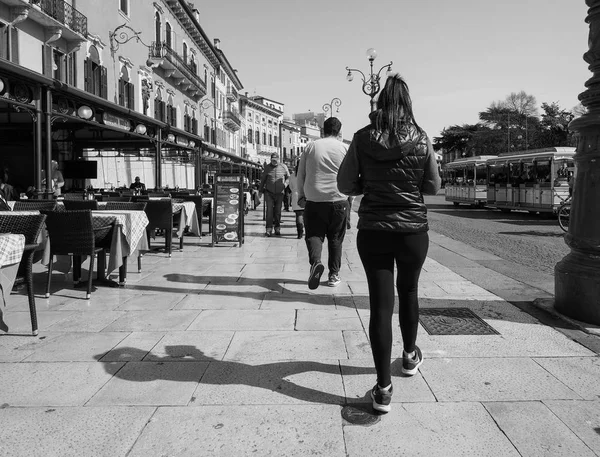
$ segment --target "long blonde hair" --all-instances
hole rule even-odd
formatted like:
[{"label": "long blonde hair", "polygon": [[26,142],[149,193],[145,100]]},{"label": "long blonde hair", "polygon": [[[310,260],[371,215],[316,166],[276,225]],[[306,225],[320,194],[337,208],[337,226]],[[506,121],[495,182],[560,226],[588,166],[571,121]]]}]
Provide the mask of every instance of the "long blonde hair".
[{"label": "long blonde hair", "polygon": [[384,87],[380,93],[377,102],[377,109],[373,115],[375,127],[378,131],[387,132],[392,137],[398,138],[400,129],[402,125],[413,124],[419,133],[424,133],[415,120],[412,108],[412,103],[408,87],[405,81],[399,74],[395,74],[388,77]]}]

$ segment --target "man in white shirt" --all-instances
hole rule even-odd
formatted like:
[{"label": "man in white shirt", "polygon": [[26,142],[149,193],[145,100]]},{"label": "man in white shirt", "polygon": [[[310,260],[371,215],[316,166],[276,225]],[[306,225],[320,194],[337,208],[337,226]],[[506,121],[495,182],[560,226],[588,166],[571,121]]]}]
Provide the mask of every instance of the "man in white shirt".
[{"label": "man in white shirt", "polygon": [[311,267],[308,282],[309,289],[316,289],[319,285],[321,276],[324,271],[324,266],[321,262],[321,258],[323,242],[327,237],[328,245],[328,266],[329,270],[328,285],[332,287],[339,285],[341,281],[339,275],[341,264],[342,244],[346,233],[348,198],[345,194],[340,193],[337,187],[337,173],[347,151],[347,147],[341,140],[341,123],[336,117],[330,117],[325,121],[323,129],[325,137],[308,144],[298,166],[298,200],[300,204],[304,199],[306,203],[304,211],[305,239],[309,254],[309,260]]}]

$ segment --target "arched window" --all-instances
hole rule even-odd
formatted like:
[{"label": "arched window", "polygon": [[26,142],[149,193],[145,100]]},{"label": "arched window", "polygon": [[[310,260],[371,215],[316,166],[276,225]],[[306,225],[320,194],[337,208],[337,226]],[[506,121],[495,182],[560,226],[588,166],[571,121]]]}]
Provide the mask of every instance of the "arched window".
[{"label": "arched window", "polygon": [[172,32],[170,24],[167,22],[166,21],[165,32],[165,41],[168,48],[171,48],[172,46]]},{"label": "arched window", "polygon": [[157,11],[155,14],[155,39],[156,43],[160,43],[162,40],[162,32],[161,19],[160,15]]},{"label": "arched window", "polygon": [[186,65],[188,64],[188,48],[186,43],[184,41],[183,46],[183,60]]},{"label": "arched window", "polygon": [[191,119],[188,113],[188,106],[186,105],[184,112],[184,130],[188,132],[192,131],[191,130]]},{"label": "arched window", "polygon": [[96,47],[92,45],[89,49],[89,55],[84,63],[84,87],[86,91],[95,95],[105,98],[107,98],[107,73],[106,68],[101,65],[99,53]]},{"label": "arched window", "polygon": [[251,145],[253,142],[253,132],[252,128],[249,128],[247,134],[247,140]]},{"label": "arched window", "polygon": [[134,109],[134,85],[130,82],[129,71],[124,64],[121,69],[119,83],[118,104],[130,109]]},{"label": "arched window", "polygon": [[255,132],[255,143],[258,145],[260,145],[260,133],[258,129]]},{"label": "arched window", "polygon": [[195,61],[195,58],[193,54],[191,54],[190,59],[190,67],[195,75],[196,73],[197,75],[197,65]]}]

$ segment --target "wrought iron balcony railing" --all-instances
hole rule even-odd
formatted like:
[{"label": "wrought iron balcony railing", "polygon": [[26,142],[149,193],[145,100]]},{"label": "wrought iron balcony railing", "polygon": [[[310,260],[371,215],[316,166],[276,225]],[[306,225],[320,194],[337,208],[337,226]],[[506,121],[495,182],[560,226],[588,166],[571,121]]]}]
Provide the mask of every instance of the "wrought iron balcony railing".
[{"label": "wrought iron balcony railing", "polygon": [[223,121],[226,127],[230,128],[232,130],[236,131],[240,129],[241,125],[241,121],[240,116],[238,112],[234,110],[228,110],[223,113]]},{"label": "wrought iron balcony railing", "polygon": [[37,6],[47,15],[60,22],[79,34],[86,36],[87,34],[87,17],[74,8],[69,4],[62,0],[30,0],[30,4]]},{"label": "wrought iron balcony railing", "polygon": [[227,98],[231,101],[237,101],[238,99],[238,93],[235,88],[234,88],[230,86],[230,87],[227,88]]},{"label": "wrought iron balcony railing", "polygon": [[149,52],[149,57],[165,59],[194,86],[200,92],[202,96],[206,94],[206,84],[195,72],[195,67],[185,62],[184,59],[165,42],[152,42]]}]

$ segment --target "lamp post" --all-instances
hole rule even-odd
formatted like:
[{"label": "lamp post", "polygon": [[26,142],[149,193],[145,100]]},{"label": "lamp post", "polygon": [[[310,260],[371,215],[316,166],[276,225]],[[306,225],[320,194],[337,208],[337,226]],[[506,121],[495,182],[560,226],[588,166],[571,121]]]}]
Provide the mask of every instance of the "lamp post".
[{"label": "lamp post", "polygon": [[589,49],[583,57],[593,75],[585,84],[587,88],[578,98],[588,110],[585,114],[569,123],[569,128],[577,132],[579,137],[576,153],[574,158],[577,172],[575,177],[569,227],[565,240],[571,251],[555,267],[555,308],[560,312],[575,319],[591,324],[600,325],[600,215],[597,210],[600,204],[600,124],[600,33],[600,0],[585,0],[589,8],[586,21],[590,26],[588,43]]},{"label": "lamp post", "polygon": [[387,64],[381,67],[377,73],[374,73],[373,68],[373,63],[377,56],[377,51],[373,48],[369,48],[366,52],[366,54],[370,64],[370,73],[368,77],[360,70],[352,68],[346,67],[347,73],[346,79],[350,82],[354,79],[352,72],[359,72],[362,78],[362,89],[365,94],[370,97],[371,112],[376,109],[374,98],[380,91],[380,77],[381,71],[385,68],[387,68],[386,75],[389,75],[392,71],[391,67],[393,63],[391,60],[389,64]]},{"label": "lamp post", "polygon": [[333,116],[333,110],[334,106],[336,108],[336,112],[339,112],[339,107],[340,107],[342,103],[340,99],[336,97],[332,99],[330,103],[325,103],[322,108],[325,114],[329,113],[330,116]]}]

